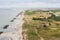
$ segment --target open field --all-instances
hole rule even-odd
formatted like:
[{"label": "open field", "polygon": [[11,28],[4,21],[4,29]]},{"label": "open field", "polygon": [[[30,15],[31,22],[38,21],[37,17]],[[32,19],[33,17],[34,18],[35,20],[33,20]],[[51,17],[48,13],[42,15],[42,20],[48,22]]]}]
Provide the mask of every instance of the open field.
[{"label": "open field", "polygon": [[[46,12],[42,11],[26,11],[24,15],[24,20],[23,18],[24,22],[23,27],[23,33],[22,31],[23,36],[23,40],[60,40],[60,23],[59,18],[57,17],[52,14],[48,13],[50,12],[44,11]],[[56,17],[54,18],[58,19],[57,21],[52,17]],[[50,16],[52,15],[54,16]],[[57,12],[57,14],[58,14],[58,13]]]},{"label": "open field", "polygon": [[60,16],[60,12],[56,12],[56,14]]}]

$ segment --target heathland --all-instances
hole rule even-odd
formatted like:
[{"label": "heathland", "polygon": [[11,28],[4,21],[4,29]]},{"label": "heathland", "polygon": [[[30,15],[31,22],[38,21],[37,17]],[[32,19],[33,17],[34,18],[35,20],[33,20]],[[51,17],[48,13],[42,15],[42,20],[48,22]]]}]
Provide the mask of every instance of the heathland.
[{"label": "heathland", "polygon": [[24,19],[23,28],[23,33],[22,31],[23,36],[23,40],[60,40],[60,10],[26,10],[24,16],[23,21]]}]

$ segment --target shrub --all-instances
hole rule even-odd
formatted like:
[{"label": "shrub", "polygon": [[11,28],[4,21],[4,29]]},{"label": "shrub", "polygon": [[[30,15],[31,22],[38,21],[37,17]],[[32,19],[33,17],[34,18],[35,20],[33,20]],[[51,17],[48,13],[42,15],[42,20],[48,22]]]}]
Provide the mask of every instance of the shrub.
[{"label": "shrub", "polygon": [[60,16],[56,16],[52,14],[52,16],[50,17],[48,17],[48,19],[52,19],[56,21],[60,21]]},{"label": "shrub", "polygon": [[44,18],[32,18],[32,20],[39,20],[44,21],[46,19]]}]

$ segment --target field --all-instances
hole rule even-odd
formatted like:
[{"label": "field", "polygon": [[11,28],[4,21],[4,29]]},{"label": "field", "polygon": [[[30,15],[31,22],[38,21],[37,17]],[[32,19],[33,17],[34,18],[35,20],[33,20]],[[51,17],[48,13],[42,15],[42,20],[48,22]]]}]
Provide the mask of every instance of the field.
[{"label": "field", "polygon": [[24,19],[23,17],[24,22],[23,27],[23,33],[22,31],[23,36],[23,40],[60,40],[60,17],[59,12],[60,14],[60,12],[56,11],[58,12],[54,12],[58,15],[59,15],[59,16],[56,16],[52,14],[48,11],[35,10],[31,11],[32,10],[27,10],[26,12],[25,10]]}]

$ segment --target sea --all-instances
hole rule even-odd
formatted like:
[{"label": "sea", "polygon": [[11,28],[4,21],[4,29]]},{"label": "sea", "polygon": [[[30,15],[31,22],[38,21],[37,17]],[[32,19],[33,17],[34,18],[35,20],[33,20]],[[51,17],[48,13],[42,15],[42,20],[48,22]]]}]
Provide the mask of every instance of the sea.
[{"label": "sea", "polygon": [[6,25],[11,25],[12,23],[13,22],[9,22],[15,17],[17,16],[15,15],[18,15],[20,13],[21,9],[19,8],[0,8],[0,29],[1,29]]}]

